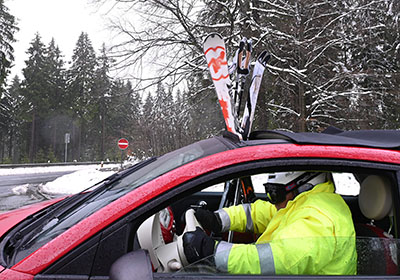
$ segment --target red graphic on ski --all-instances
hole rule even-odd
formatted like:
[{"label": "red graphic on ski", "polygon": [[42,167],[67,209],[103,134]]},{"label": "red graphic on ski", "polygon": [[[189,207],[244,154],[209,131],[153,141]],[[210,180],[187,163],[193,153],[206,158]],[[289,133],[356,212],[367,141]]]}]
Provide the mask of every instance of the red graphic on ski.
[{"label": "red graphic on ski", "polygon": [[[212,67],[212,68],[216,74],[219,70],[220,70],[222,65],[227,65],[227,62],[225,58],[225,53],[223,50],[217,58],[211,58],[210,62],[208,63],[208,67]],[[221,76],[222,78],[222,75]]]}]

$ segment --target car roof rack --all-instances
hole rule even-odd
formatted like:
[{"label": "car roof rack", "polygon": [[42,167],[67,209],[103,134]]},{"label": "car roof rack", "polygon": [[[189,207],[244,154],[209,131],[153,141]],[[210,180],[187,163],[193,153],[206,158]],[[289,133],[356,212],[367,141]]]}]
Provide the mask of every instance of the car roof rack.
[{"label": "car roof rack", "polygon": [[328,145],[353,146],[367,147],[389,149],[400,150],[400,130],[364,130],[344,131],[334,127],[329,127],[321,133],[309,132],[298,132],[298,133],[280,130],[255,131],[250,134],[249,140],[270,139],[280,139],[288,141],[292,143],[301,144]]}]

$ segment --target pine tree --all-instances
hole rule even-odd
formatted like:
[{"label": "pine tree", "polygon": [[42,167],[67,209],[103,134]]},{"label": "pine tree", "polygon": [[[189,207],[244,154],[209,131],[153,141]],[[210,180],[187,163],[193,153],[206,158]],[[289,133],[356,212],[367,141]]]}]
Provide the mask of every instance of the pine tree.
[{"label": "pine tree", "polygon": [[94,88],[94,84],[96,80],[96,75],[95,71],[97,66],[96,55],[87,33],[82,32],[78,40],[72,56],[72,65],[68,72],[68,94],[73,103],[72,106],[74,113],[74,123],[71,134],[72,157],[77,160],[87,159],[86,151],[88,142],[88,126],[90,119],[90,111],[94,102],[92,94]]},{"label": "pine tree", "polygon": [[23,147],[24,139],[20,136],[25,135],[24,131],[25,127],[23,126],[22,117],[23,112],[21,106],[23,99],[22,95],[21,82],[18,76],[15,76],[13,79],[5,97],[7,106],[7,117],[8,139],[8,155],[7,155],[11,162],[16,163],[18,162],[21,151],[21,147]]},{"label": "pine tree", "polygon": [[63,157],[64,141],[64,134],[68,131],[71,124],[68,116],[71,104],[66,95],[66,71],[64,67],[64,61],[61,53],[53,38],[46,49],[46,60],[45,58],[47,76],[49,85],[48,92],[48,97],[50,106],[47,118],[47,128],[51,135],[49,135],[49,149],[54,153],[57,158],[62,159]]},{"label": "pine tree", "polygon": [[38,150],[39,136],[40,138],[39,130],[43,117],[49,110],[49,98],[48,94],[49,84],[46,73],[46,49],[43,43],[42,43],[40,35],[37,33],[27,52],[29,56],[28,60],[26,62],[25,60],[26,66],[23,70],[24,79],[22,83],[23,85],[23,89],[22,93],[24,97],[24,101],[23,105],[25,110],[28,115],[24,117],[31,125],[29,137],[27,134],[27,139],[29,139],[29,159],[32,163]]},{"label": "pine tree", "polygon": [[155,91],[155,95],[153,116],[153,122],[152,129],[154,134],[154,138],[153,149],[157,155],[163,154],[170,150],[169,144],[171,136],[171,129],[170,125],[171,121],[171,114],[172,102],[173,100],[171,95],[164,87],[162,83],[159,83]]},{"label": "pine tree", "polygon": [[16,25],[15,17],[9,13],[8,8],[4,5],[4,0],[0,0],[0,94],[1,94],[6,78],[9,73],[9,69],[14,59],[13,52],[14,51],[12,45],[15,41],[14,34],[18,31],[18,27]]},{"label": "pine tree", "polygon": [[93,104],[90,108],[90,120],[91,142],[94,143],[93,147],[99,147],[98,151],[93,152],[98,155],[100,160],[104,160],[106,140],[108,133],[108,127],[110,106],[110,102],[113,93],[111,85],[112,85],[112,81],[109,75],[111,61],[107,55],[105,45],[103,44],[100,55],[97,59],[96,80],[94,84],[94,89],[92,94]]},{"label": "pine tree", "polygon": [[144,152],[149,157],[157,155],[157,151],[154,149],[156,140],[154,131],[153,127],[156,115],[154,104],[154,99],[150,93],[149,93],[144,101],[142,117],[140,121],[141,125],[141,133],[143,136],[143,141],[141,146]]},{"label": "pine tree", "polygon": [[[12,136],[10,135],[9,135],[11,127],[12,117],[12,101],[8,93],[6,91],[0,98],[0,162],[4,162],[4,157],[8,157],[4,154],[6,154],[7,144],[7,138]],[[11,157],[10,155],[9,158]]]},{"label": "pine tree", "polygon": [[145,152],[141,146],[144,140],[141,132],[142,130],[141,124],[142,112],[142,101],[138,91],[134,90],[130,81],[127,81],[123,86],[116,99],[117,107],[112,109],[118,115],[115,115],[114,122],[119,124],[120,130],[113,135],[121,137],[128,137],[131,144],[127,151],[136,158],[143,158]]}]

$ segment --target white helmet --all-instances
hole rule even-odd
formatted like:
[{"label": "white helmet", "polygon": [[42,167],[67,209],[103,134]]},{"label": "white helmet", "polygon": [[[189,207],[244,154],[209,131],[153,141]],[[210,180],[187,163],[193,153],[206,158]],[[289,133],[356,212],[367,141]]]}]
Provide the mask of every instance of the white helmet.
[{"label": "white helmet", "polygon": [[[268,174],[268,179],[266,183],[283,184],[285,185],[298,178],[302,175],[308,171],[291,171],[289,172],[280,172],[272,173]],[[304,183],[308,183],[313,185],[314,186],[318,184],[326,182],[328,178],[327,173],[323,172],[319,172],[319,175],[310,179],[310,180],[304,182]]]},{"label": "white helmet", "polygon": [[307,191],[313,188],[315,185],[326,182],[328,178],[327,175],[330,173],[311,171],[296,171],[294,172],[283,172],[271,173],[268,177],[268,181],[264,185],[266,192],[267,196],[267,200],[274,204],[279,203],[284,201],[288,192],[296,191],[296,195],[303,192]]}]

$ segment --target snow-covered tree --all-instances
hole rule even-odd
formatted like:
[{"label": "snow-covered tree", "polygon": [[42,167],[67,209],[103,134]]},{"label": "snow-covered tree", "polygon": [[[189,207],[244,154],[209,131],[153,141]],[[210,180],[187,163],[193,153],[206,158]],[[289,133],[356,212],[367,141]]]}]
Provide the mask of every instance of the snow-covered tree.
[{"label": "snow-covered tree", "polygon": [[[357,13],[353,13],[353,17],[344,18],[341,27],[343,34],[342,57],[342,72],[347,74],[343,80],[342,87],[350,93],[348,112],[348,116],[358,121],[351,127],[358,128],[375,127],[379,128],[398,127],[398,124],[391,123],[392,114],[399,116],[394,109],[399,107],[398,90],[399,80],[398,75],[400,54],[399,50],[400,42],[399,32],[400,28],[399,24],[400,6],[398,1],[387,0],[383,1],[370,1],[360,0],[356,2],[358,6]],[[355,1],[342,1],[348,10],[354,9]]]},{"label": "snow-covered tree", "polygon": [[[127,38],[113,48],[115,52],[123,57],[121,67],[135,65],[141,69],[158,70],[152,82],[169,81],[171,85],[191,77],[199,77],[207,71],[201,48],[203,38],[210,32],[219,32],[224,36],[231,58],[241,37],[245,36],[253,40],[255,52],[254,57],[265,48],[272,53],[271,63],[268,67],[265,80],[260,92],[260,105],[257,109],[256,127],[264,129],[277,127],[300,131],[321,129],[332,124],[343,127],[368,127],[366,117],[370,112],[362,116],[358,112],[366,112],[365,106],[374,107],[373,113],[379,118],[370,125],[377,126],[385,125],[383,113],[388,105],[383,99],[387,97],[386,93],[395,88],[398,56],[398,28],[399,2],[394,0],[377,0],[373,1],[359,0],[338,1],[320,0],[230,0],[224,1],[206,0],[162,1],[152,0],[143,2],[138,0],[97,0],[97,2],[115,2],[119,7],[133,10],[132,17],[120,17],[118,21],[113,21],[113,27]],[[203,83],[201,78],[195,82],[202,85],[192,96],[203,93],[212,83]],[[142,16],[143,20],[141,25],[136,24],[136,15]],[[391,77],[389,84],[386,80],[388,72]],[[147,77],[141,77],[140,82],[148,81]],[[366,77],[367,72],[373,74]]]}]

